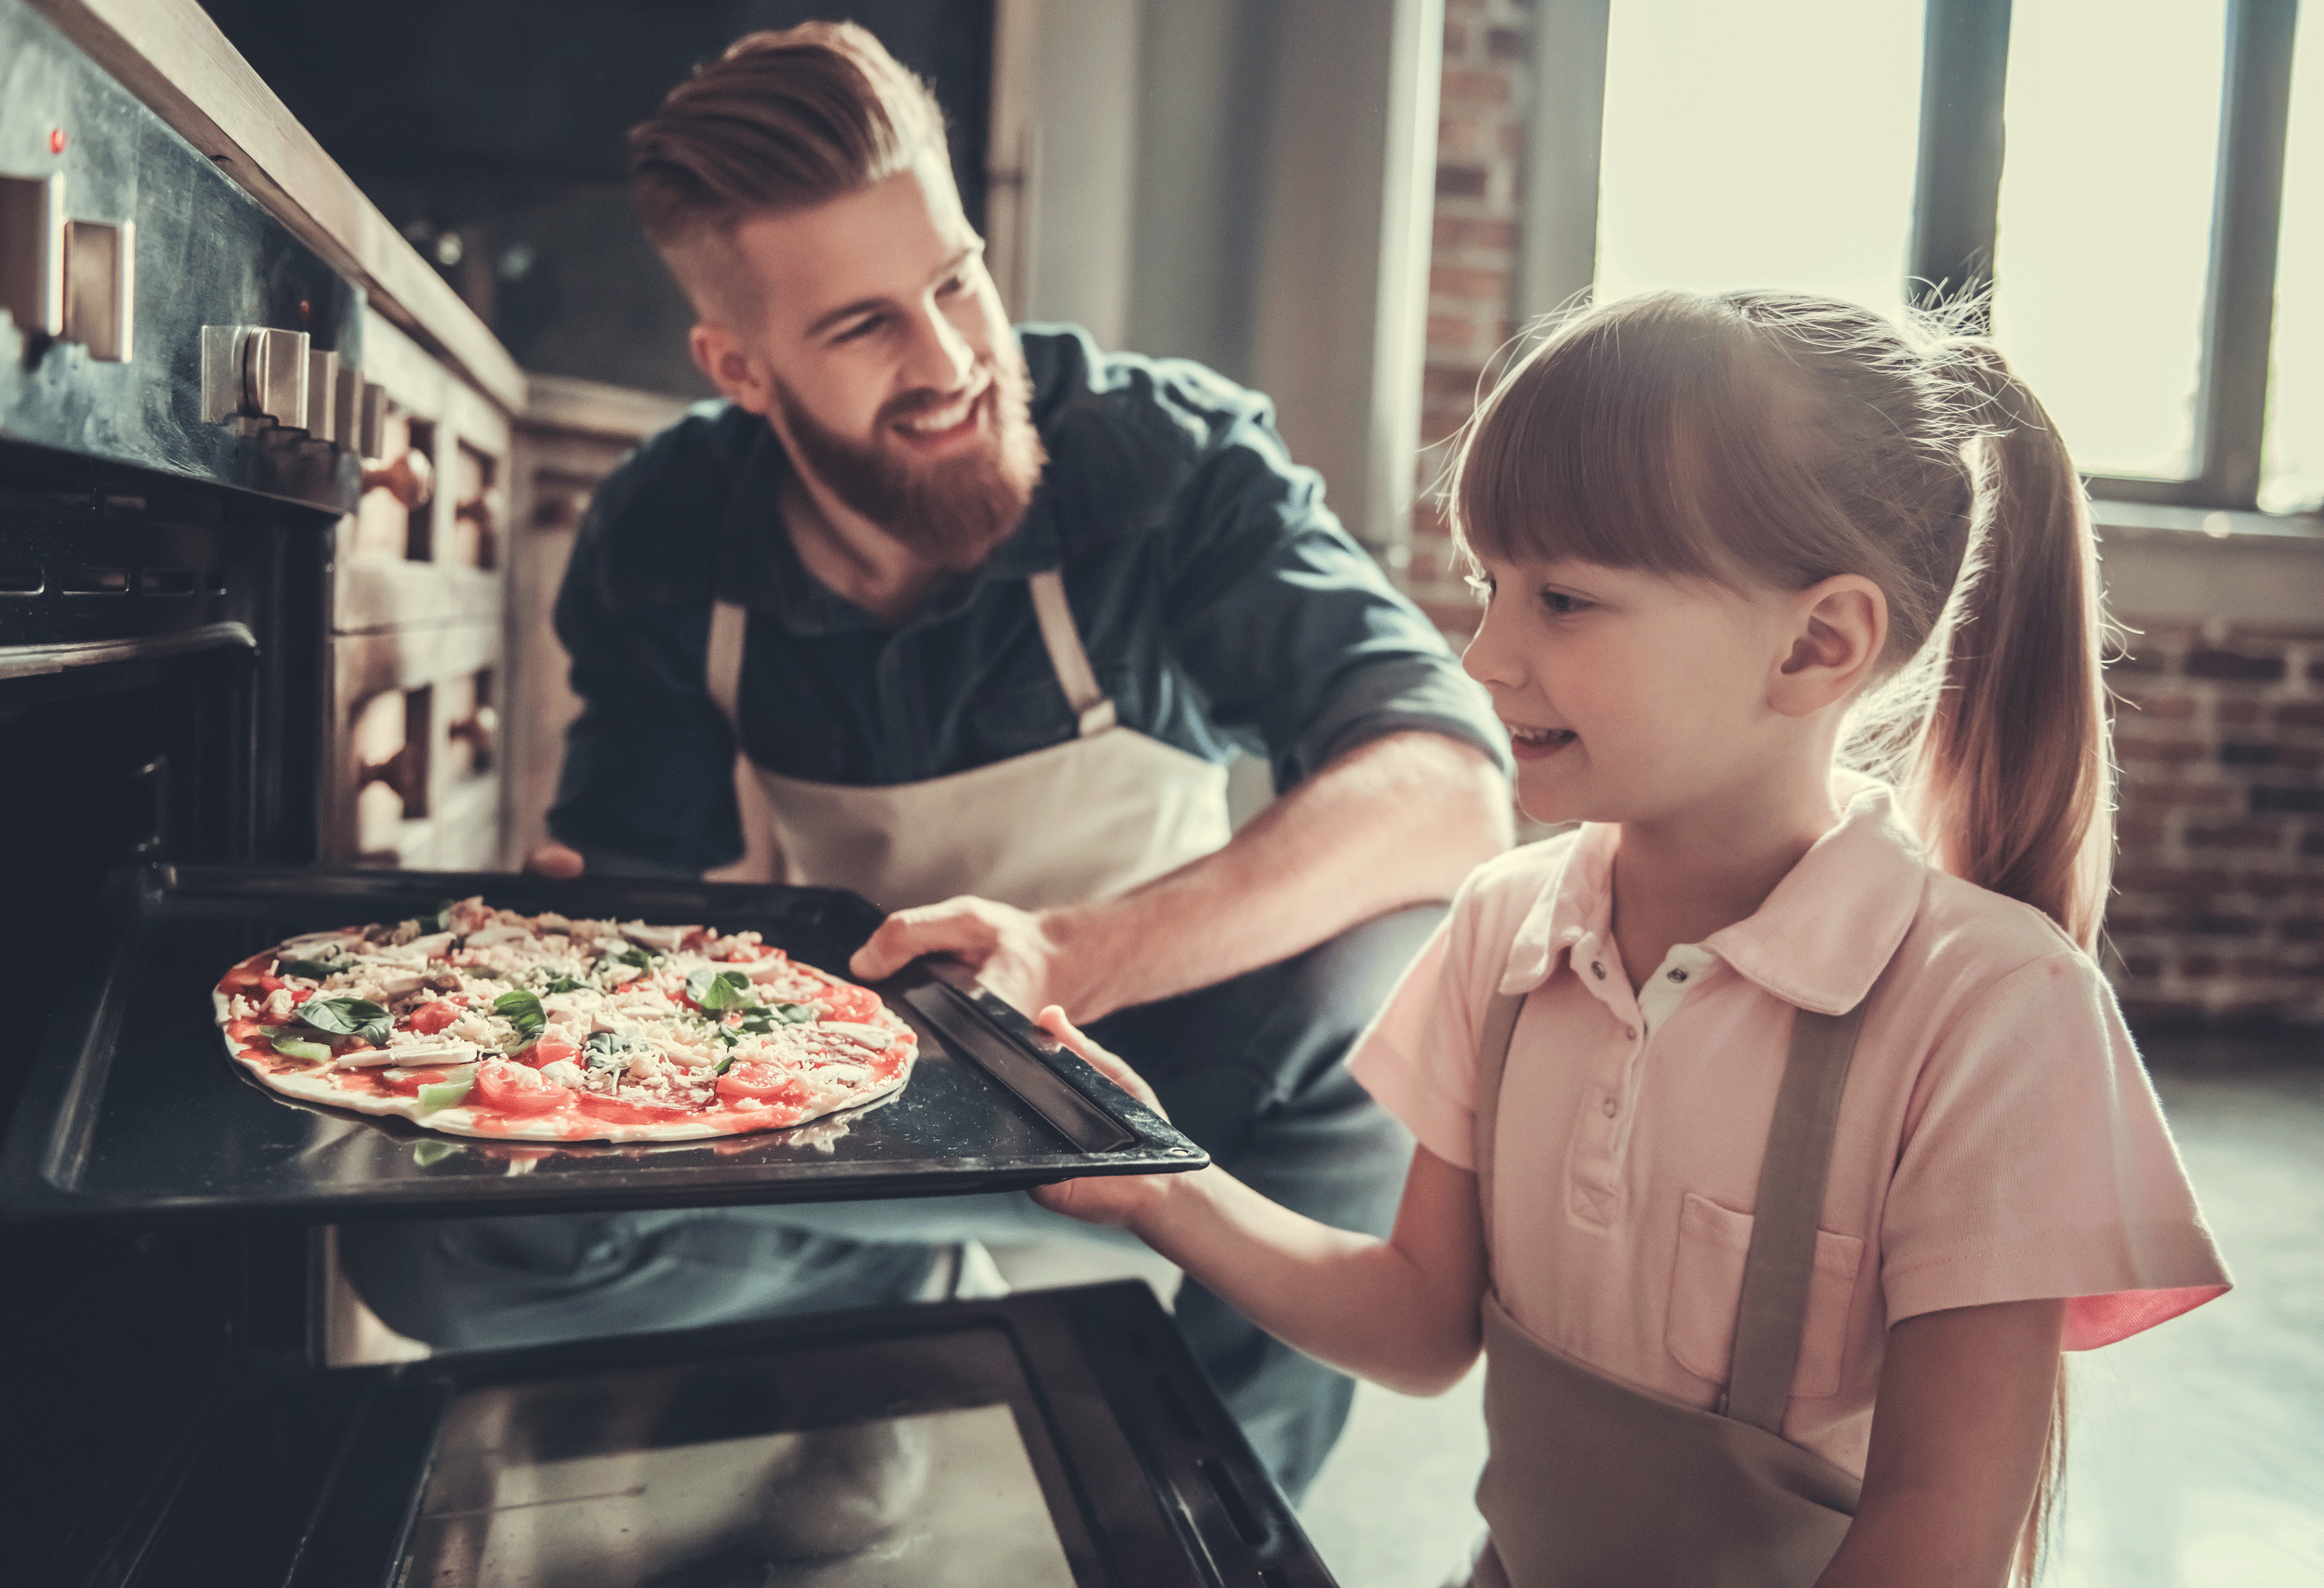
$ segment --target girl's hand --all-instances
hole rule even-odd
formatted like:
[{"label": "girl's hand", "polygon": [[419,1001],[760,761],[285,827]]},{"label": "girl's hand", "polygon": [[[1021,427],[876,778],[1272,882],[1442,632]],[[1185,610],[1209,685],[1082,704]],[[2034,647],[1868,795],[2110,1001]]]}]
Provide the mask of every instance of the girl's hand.
[{"label": "girl's hand", "polygon": [[1036,1024],[1166,1120],[1169,1117],[1150,1085],[1118,1056],[1103,1047],[1076,1026],[1060,1005],[1050,1003],[1040,1010]]},{"label": "girl's hand", "polygon": [[[1135,1175],[1087,1177],[1035,1187],[1031,1194],[1038,1205],[1084,1222],[1128,1228],[1156,1201],[1166,1188],[1163,1183],[1181,1176]],[[1041,1009],[1036,1023],[1107,1078],[1159,1115],[1168,1117],[1151,1086],[1126,1063],[1076,1027],[1060,1006],[1051,1003]]]}]

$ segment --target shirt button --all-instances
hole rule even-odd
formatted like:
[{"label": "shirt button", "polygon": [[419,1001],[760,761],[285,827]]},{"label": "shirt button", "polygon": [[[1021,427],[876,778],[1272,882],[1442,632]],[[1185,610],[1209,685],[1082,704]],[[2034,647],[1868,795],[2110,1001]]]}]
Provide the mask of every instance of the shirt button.
[{"label": "shirt button", "polygon": [[1602,1113],[1608,1118],[1614,1118],[1618,1112],[1618,1105],[1615,1100],[1608,1098],[1602,1105]]},{"label": "shirt button", "polygon": [[1592,961],[1591,968],[1594,975],[1599,979],[1604,980],[1607,973],[1602,962]]},{"label": "shirt button", "polygon": [[1667,979],[1675,984],[1684,984],[1688,978],[1688,973],[1683,968],[1673,967],[1667,973]]}]

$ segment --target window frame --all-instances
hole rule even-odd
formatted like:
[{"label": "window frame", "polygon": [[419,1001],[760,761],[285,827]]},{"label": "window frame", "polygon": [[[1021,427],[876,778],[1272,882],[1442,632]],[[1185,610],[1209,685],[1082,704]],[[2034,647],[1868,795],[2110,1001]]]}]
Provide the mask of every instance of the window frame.
[{"label": "window frame", "polygon": [[[2175,481],[2097,474],[2086,478],[2096,499],[2254,513],[2261,477],[2292,65],[2299,0],[2228,0],[2221,132],[2197,390],[2194,472]],[[1924,49],[1908,290],[1923,305],[1987,290],[1994,277],[2012,0],[1924,0]],[[1607,32],[1612,0],[1537,0],[1533,60],[1536,111],[1529,145],[1515,307],[1522,320],[1551,312],[1588,294],[1594,279]]]}]

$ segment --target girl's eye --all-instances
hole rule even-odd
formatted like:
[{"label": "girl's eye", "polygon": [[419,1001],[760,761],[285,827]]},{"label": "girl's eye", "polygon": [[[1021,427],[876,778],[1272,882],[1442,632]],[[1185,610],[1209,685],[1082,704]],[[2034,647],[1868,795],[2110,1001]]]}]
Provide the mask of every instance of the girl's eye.
[{"label": "girl's eye", "polygon": [[1585,609],[1592,603],[1554,589],[1544,589],[1538,596],[1546,609],[1553,615],[1570,615]]}]

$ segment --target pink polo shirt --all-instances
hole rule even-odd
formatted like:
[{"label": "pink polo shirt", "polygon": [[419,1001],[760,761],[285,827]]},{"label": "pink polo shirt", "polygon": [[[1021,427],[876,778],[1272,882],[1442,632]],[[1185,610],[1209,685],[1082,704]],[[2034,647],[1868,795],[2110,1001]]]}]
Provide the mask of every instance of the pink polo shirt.
[{"label": "pink polo shirt", "polygon": [[1670,953],[1634,998],[1610,931],[1611,865],[1619,829],[1597,825],[1502,855],[1474,873],[1350,1062],[1358,1079],[1440,1158],[1472,1169],[1474,1050],[1494,991],[1528,994],[1510,1052],[1498,1128],[1493,1281],[1506,1309],[1536,1339],[1607,1374],[1698,1408],[1714,1406],[1725,1379],[1761,1159],[1796,1006],[1835,1014],[1855,1006],[1895,960],[1867,1016],[1844,1095],[1786,1436],[1860,1475],[1888,1327],[1922,1312],[2014,1300],[2067,1297],[2064,1347],[2088,1349],[2133,1334],[2219,1294],[2229,1285],[2148,1082],[2102,973],[2046,916],[1929,867],[1881,786],[1851,777],[1845,813],[1749,919]]}]

